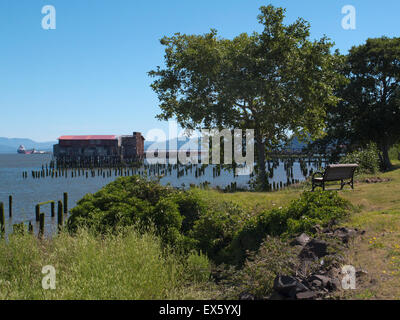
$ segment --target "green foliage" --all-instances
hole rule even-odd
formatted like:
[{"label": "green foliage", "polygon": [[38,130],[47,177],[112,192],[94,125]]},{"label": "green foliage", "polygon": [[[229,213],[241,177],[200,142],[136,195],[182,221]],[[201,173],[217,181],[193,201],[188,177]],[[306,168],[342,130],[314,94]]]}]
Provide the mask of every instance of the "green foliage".
[{"label": "green foliage", "polygon": [[394,145],[393,146],[389,151],[389,156],[391,160],[400,160],[400,143],[398,143]]},{"label": "green foliage", "polygon": [[235,235],[241,228],[245,214],[244,210],[239,206],[231,202],[223,202],[212,202],[207,210],[194,224],[193,228],[189,234],[190,236],[196,243],[197,248],[207,254],[211,259],[217,263],[221,263],[230,259],[227,250]]},{"label": "green foliage", "polygon": [[231,299],[238,299],[241,293],[246,293],[251,294],[257,299],[266,299],[271,295],[273,287],[273,282],[276,276],[280,274],[290,275],[293,274],[298,262],[295,249],[279,238],[267,236],[264,240],[259,249],[255,252],[250,253],[243,266],[239,271],[233,268],[224,273],[225,278],[221,283],[224,293],[224,298]]},{"label": "green foliage", "polygon": [[193,188],[187,191],[174,194],[174,200],[178,207],[179,211],[184,218],[182,222],[182,232],[185,234],[189,232],[193,227],[195,221],[199,219],[202,215],[206,213],[208,206],[208,204],[201,190]]},{"label": "green foliage", "polygon": [[166,244],[173,244],[184,249],[193,248],[192,240],[185,236],[206,207],[204,202],[195,190],[181,191],[169,187],[161,186],[157,181],[150,181],[138,176],[122,177],[109,184],[94,194],[86,194],[71,211],[71,215],[67,224],[69,230],[73,232],[80,227],[88,227],[102,233],[123,226],[136,225],[145,230],[155,227],[156,233]]},{"label": "green foliage", "polygon": [[339,221],[347,217],[352,207],[349,201],[340,197],[336,191],[323,191],[308,192],[304,192],[299,199],[292,201],[287,209],[288,225],[286,233],[289,234],[294,234],[302,232],[310,232],[312,227],[316,224],[320,224],[322,226],[326,225],[333,220]]},{"label": "green foliage", "polygon": [[[173,253],[161,243],[159,238],[150,233],[140,234],[132,229],[124,229],[114,233],[107,233],[100,235],[79,229],[74,236],[63,232],[48,241],[41,241],[32,235],[11,235],[7,241],[0,239],[0,299],[72,299],[76,300],[85,299],[142,299],[198,299],[211,298],[211,294],[194,287],[194,281],[208,281],[207,274],[206,258],[202,255],[195,257],[195,253],[190,254],[188,263],[180,256]],[[47,265],[52,265],[56,270],[56,290],[42,290],[42,268]]]},{"label": "green foliage", "polygon": [[350,203],[346,200],[338,196],[337,192],[329,191],[316,191],[314,192],[304,192],[299,199],[293,200],[288,207],[264,211],[258,215],[253,217],[246,222],[241,230],[235,238],[230,249],[232,257],[236,263],[242,263],[248,250],[253,251],[257,250],[266,235],[275,236],[281,236],[285,237],[303,232],[312,232],[312,227],[317,224],[324,226],[334,219],[339,220],[345,218],[348,214],[351,207]]},{"label": "green foliage", "polygon": [[398,63],[400,54],[400,37],[390,38],[382,37],[367,40],[364,44],[352,47],[345,59],[344,66],[338,70],[350,81],[338,90],[337,95],[342,100],[337,107],[330,109],[327,126],[330,139],[325,142],[329,143],[352,145],[365,145],[371,142],[375,142],[380,152],[381,162],[385,169],[389,169],[391,164],[388,152],[391,146],[400,141],[400,64]]},{"label": "green foliage", "polygon": [[186,260],[186,270],[188,279],[191,279],[191,281],[200,282],[200,283],[209,281],[211,276],[211,265],[209,260],[206,255],[193,251],[188,256]]},{"label": "green foliage", "polygon": [[378,172],[381,166],[380,161],[378,154],[378,150],[376,144],[370,143],[366,148],[358,150],[352,151],[354,152],[349,153],[340,159],[340,163],[355,163],[359,165],[356,171],[357,174],[374,174]]}]

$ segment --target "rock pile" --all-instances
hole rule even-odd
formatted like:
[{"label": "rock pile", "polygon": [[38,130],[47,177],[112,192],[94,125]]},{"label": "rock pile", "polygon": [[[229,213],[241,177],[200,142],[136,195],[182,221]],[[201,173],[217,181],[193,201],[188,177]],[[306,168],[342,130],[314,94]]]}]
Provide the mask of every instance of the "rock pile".
[{"label": "rock pile", "polygon": [[273,287],[274,291],[270,299],[296,299],[300,300],[321,299],[325,298],[332,292],[341,288],[341,267],[345,262],[339,251],[348,245],[350,239],[366,232],[344,227],[338,228],[334,228],[334,222],[328,227],[324,229],[317,225],[313,228],[317,235],[314,238],[304,233],[292,240],[290,244],[299,247],[299,264],[295,276],[283,275],[279,275],[275,278]]},{"label": "rock pile", "polygon": [[367,178],[363,180],[359,181],[361,182],[368,183],[377,183],[388,182],[391,180],[388,178],[373,177],[371,178]]}]

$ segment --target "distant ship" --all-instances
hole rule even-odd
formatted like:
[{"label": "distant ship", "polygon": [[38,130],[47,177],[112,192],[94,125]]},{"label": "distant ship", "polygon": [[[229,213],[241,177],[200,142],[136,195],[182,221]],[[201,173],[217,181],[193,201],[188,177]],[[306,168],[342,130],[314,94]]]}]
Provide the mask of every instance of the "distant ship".
[{"label": "distant ship", "polygon": [[30,150],[26,150],[24,146],[22,145],[21,144],[17,150],[17,153],[20,154],[46,154],[50,152],[40,151],[36,151],[34,148]]}]

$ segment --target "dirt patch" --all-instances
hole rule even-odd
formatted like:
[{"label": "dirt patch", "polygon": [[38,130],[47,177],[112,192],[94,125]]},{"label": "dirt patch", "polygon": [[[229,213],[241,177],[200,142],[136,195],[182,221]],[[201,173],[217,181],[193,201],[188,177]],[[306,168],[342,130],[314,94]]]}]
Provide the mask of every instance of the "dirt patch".
[{"label": "dirt patch", "polygon": [[357,180],[354,182],[359,183],[379,183],[388,182],[392,180],[388,178],[386,178],[374,177],[371,177],[360,180]]}]

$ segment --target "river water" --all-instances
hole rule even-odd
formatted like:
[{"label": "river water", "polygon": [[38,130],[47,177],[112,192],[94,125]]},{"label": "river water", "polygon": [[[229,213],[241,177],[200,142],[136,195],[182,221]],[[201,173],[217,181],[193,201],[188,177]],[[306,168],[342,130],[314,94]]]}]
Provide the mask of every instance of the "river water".
[{"label": "river water", "polygon": [[[31,221],[37,233],[38,225],[35,220],[35,204],[51,200],[62,200],[64,191],[68,193],[69,199],[68,209],[73,208],[79,199],[88,193],[94,193],[107,184],[116,179],[113,172],[112,176],[95,175],[97,176],[88,178],[84,175],[78,176],[72,178],[70,174],[65,177],[53,178],[49,177],[36,179],[32,178],[31,171],[41,170],[43,165],[49,164],[52,159],[52,155],[46,154],[34,154],[30,155],[16,154],[0,154],[0,202],[4,203],[6,222],[6,233],[12,232],[12,224]],[[198,185],[207,181],[211,186],[224,188],[234,182],[238,188],[247,188],[250,176],[238,176],[234,177],[232,172],[222,171],[220,175],[214,177],[212,166],[208,166],[200,177],[195,177],[195,170],[188,170],[187,174],[177,177],[176,170],[161,179],[162,184],[169,183],[176,187],[188,186],[192,184]],[[49,235],[56,231],[56,218],[50,218],[50,203],[40,210],[46,214],[45,225],[46,234]],[[273,177],[268,181],[278,183],[288,181],[284,164],[281,160],[274,170]],[[293,177],[289,178],[301,181],[305,178],[299,162],[293,162]],[[8,208],[8,199],[10,194],[13,198],[13,217],[9,219]],[[315,163],[306,163],[306,169],[315,169]],[[23,178],[22,172],[28,171],[28,178]]]}]

